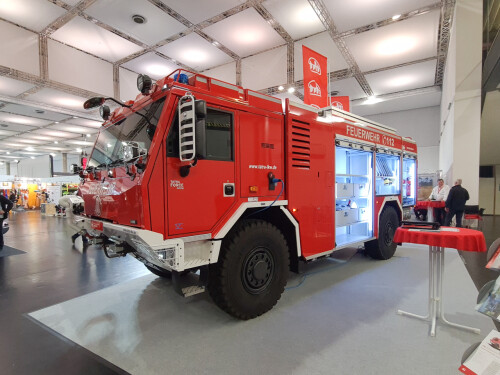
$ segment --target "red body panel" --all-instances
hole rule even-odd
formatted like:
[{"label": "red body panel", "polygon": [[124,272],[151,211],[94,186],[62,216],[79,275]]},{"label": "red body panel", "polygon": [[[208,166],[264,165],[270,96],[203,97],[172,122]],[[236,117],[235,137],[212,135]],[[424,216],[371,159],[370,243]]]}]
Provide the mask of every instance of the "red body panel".
[{"label": "red body panel", "polygon": [[[277,184],[276,190],[270,192],[269,187],[268,173],[271,172],[277,178],[284,179],[284,167],[283,152],[284,148],[283,131],[283,116],[276,118],[269,116],[260,115],[248,112],[239,112],[239,150],[241,171],[240,172],[240,197],[262,197],[271,196],[273,200],[281,188],[281,185]],[[252,193],[249,187],[253,187],[258,190]]]},{"label": "red body panel", "polygon": [[333,127],[317,122],[310,112],[293,107],[287,117],[287,185],[289,205],[293,215],[299,223],[302,251],[304,257],[331,250],[335,247],[335,219],[334,185],[335,143]]}]

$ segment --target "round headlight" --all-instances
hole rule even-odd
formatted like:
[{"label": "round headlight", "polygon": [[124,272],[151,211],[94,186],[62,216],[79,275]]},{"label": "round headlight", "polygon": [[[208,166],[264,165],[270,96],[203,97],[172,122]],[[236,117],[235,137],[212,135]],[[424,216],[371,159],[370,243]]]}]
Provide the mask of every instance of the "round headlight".
[{"label": "round headlight", "polygon": [[151,90],[152,84],[152,79],[147,75],[140,74],[137,78],[137,87],[139,91],[143,94],[147,94]]}]

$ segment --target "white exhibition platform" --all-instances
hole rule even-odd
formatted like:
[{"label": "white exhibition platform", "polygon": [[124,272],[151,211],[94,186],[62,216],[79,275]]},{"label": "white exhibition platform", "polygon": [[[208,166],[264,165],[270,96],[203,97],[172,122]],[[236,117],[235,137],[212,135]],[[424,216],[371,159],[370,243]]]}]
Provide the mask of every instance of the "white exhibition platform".
[{"label": "white exhibition platform", "polygon": [[[304,270],[307,276],[291,274],[286,290],[276,307],[264,315],[251,321],[238,321],[221,311],[211,300],[207,293],[188,298],[177,296],[169,280],[147,275],[31,313],[32,318],[68,339],[132,374],[309,374],[419,374],[457,375],[463,352],[472,344],[481,340],[495,327],[490,319],[474,310],[477,292],[456,250],[447,249],[445,257],[444,294],[443,309],[448,320],[482,329],[480,335],[438,324],[436,337],[429,337],[430,324],[396,314],[398,308],[426,315],[428,290],[428,246],[407,244],[398,248],[395,257],[387,261],[375,261],[352,249],[347,260],[328,258],[309,265]],[[91,247],[86,251],[99,251]]]}]

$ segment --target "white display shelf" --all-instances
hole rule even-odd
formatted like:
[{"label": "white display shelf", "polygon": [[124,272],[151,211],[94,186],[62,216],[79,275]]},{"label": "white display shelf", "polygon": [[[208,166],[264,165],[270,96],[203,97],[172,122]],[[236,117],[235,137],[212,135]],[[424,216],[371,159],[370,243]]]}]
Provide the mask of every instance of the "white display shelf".
[{"label": "white display shelf", "polygon": [[368,178],[371,176],[367,175],[362,175],[346,174],[336,174],[337,177],[357,177]]},{"label": "white display shelf", "polygon": [[363,223],[369,223],[369,220],[362,220],[364,221],[360,221],[352,222],[348,224],[344,225],[339,225],[341,226],[336,225],[336,228],[340,228],[348,226],[351,226]]}]

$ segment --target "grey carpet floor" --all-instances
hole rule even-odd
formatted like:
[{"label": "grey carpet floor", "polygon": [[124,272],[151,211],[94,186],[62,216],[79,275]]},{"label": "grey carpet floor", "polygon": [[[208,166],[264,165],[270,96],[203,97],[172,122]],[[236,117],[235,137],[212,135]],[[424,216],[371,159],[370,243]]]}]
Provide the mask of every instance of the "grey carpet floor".
[{"label": "grey carpet floor", "polygon": [[375,261],[358,254],[348,260],[324,259],[309,265],[304,272],[309,276],[291,275],[285,292],[275,308],[259,318],[248,321],[237,321],[217,308],[206,293],[185,299],[174,292],[170,281],[147,275],[31,313],[31,317],[66,338],[82,346],[132,374],[315,374],[441,374],[457,374],[462,354],[471,344],[479,341],[494,328],[490,319],[474,310],[477,292],[456,250],[445,250],[444,305],[445,316],[453,322],[482,329],[481,335],[438,324],[436,337],[429,337],[429,323],[395,314],[398,308],[420,314],[426,314],[428,285],[428,251],[425,245],[404,245],[390,261]]}]

